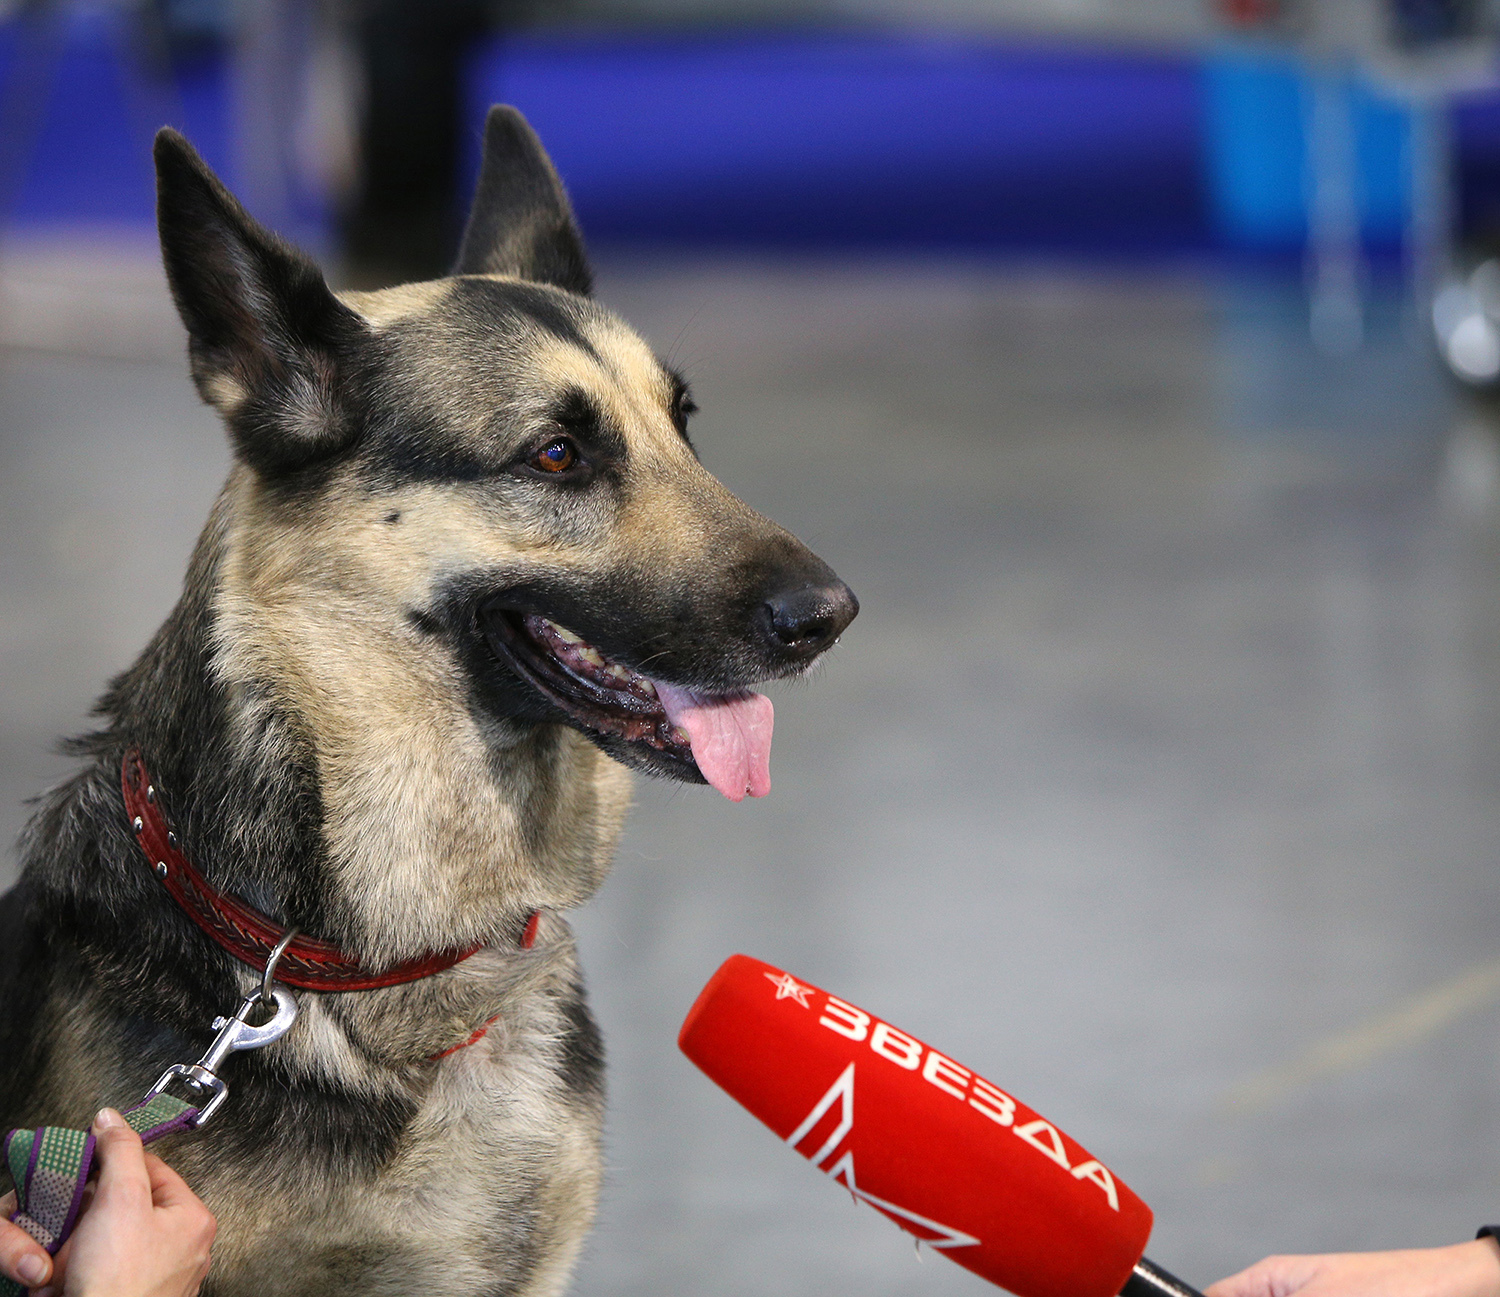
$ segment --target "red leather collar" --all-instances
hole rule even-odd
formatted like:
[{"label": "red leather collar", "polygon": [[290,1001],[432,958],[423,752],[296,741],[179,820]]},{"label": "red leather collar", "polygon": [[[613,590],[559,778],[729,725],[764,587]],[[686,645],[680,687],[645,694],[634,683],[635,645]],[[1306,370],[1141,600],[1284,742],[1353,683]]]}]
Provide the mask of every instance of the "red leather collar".
[{"label": "red leather collar", "polygon": [[[203,932],[241,961],[263,973],[270,953],[288,931],[242,900],[214,889],[179,850],[176,834],[169,829],[139,750],[132,746],[123,757],[122,782],[126,810],[149,867],[175,902]],[[313,991],[353,991],[379,988],[410,982],[447,969],[475,953],[482,946],[426,954],[376,973],[326,939],[299,935],[290,942],[277,965],[276,979],[288,985]],[[530,949],[536,937],[539,913],[531,914],[521,940],[522,948]]]}]

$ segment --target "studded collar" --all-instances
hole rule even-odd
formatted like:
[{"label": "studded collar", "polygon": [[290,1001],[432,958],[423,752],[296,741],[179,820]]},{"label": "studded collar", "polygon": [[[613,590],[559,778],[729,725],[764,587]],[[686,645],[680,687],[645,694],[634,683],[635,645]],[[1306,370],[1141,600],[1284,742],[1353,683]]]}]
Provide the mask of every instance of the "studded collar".
[{"label": "studded collar", "polygon": [[[174,901],[203,932],[232,955],[263,973],[272,952],[289,930],[239,898],[215,889],[181,852],[176,834],[169,826],[139,750],[131,746],[122,762],[122,787],[127,815],[148,867]],[[371,969],[327,939],[296,934],[285,948],[274,973],[278,982],[312,991],[354,991],[381,988],[414,981],[445,970],[477,952],[482,945],[429,953],[380,970]],[[524,950],[532,948],[537,934],[540,912],[530,914],[519,943]]]}]

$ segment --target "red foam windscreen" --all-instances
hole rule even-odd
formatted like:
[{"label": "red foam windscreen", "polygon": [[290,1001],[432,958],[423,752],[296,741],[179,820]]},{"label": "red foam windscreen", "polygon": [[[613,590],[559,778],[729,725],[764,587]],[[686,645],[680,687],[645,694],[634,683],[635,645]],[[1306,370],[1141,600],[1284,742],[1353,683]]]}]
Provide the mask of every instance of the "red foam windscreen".
[{"label": "red foam windscreen", "polygon": [[781,1138],[856,1196],[959,1264],[1022,1297],[1116,1297],[1145,1249],[1152,1223],[1152,1211],[1120,1179],[1068,1136],[992,1083],[879,1018],[761,961],[735,954],[723,964],[696,1000],[680,1032],[679,1045],[692,1061]]}]

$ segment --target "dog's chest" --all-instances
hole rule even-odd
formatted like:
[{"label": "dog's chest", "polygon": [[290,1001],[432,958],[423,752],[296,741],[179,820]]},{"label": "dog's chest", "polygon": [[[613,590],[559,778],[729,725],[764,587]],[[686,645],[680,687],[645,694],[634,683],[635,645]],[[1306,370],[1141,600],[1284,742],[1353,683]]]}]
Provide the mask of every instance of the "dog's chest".
[{"label": "dog's chest", "polygon": [[[504,1292],[540,1297],[562,1292],[593,1216],[600,1178],[598,1098],[572,1091],[559,1073],[551,1040],[518,1040],[496,1031],[448,1058],[398,1142],[395,1153],[373,1179],[336,1185],[310,1183],[271,1228],[234,1210],[237,1239],[231,1257],[216,1248],[215,1274],[204,1294],[297,1294],[382,1296],[420,1292],[438,1297]],[[286,1287],[266,1286],[267,1273],[285,1276]]]}]

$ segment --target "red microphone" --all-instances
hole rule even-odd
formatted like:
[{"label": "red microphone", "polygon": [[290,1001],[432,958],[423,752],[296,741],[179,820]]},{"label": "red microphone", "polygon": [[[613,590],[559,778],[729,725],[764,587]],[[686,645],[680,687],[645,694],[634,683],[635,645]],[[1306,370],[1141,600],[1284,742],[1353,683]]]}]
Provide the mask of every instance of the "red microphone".
[{"label": "red microphone", "polygon": [[735,954],[722,965],[697,998],[679,1033],[679,1046],[695,1064],[781,1138],[854,1195],[957,1263],[1022,1297],[1198,1297],[1197,1292],[1142,1257],[1153,1221],[1150,1208],[1107,1167],[1050,1122],[974,1072],[862,1009],[761,961]]}]

